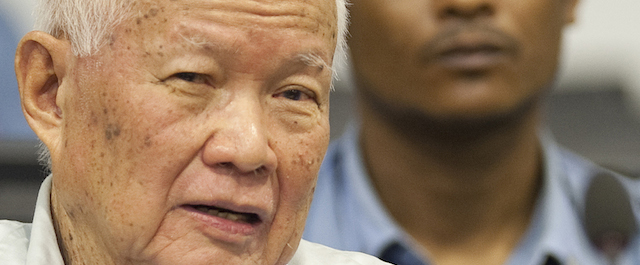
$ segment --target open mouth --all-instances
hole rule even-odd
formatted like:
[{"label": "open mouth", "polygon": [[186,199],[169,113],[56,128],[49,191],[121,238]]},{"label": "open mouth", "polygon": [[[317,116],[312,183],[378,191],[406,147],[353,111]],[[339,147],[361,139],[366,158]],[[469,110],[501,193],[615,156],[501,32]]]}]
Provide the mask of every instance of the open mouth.
[{"label": "open mouth", "polygon": [[260,218],[257,214],[251,213],[245,213],[232,211],[227,209],[204,205],[192,205],[191,207],[197,211],[204,213],[208,215],[217,217],[236,222],[251,224],[256,224],[260,222]]}]

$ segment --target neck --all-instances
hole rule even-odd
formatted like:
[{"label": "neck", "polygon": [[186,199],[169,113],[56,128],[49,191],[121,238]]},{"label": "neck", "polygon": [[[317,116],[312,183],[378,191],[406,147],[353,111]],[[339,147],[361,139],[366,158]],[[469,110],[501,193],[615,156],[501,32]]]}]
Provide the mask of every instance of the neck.
[{"label": "neck", "polygon": [[373,108],[363,103],[361,146],[369,173],[383,203],[397,222],[421,245],[429,251],[429,256],[436,264],[465,263],[465,257],[475,262],[470,263],[481,264],[483,259],[489,264],[502,264],[528,227],[539,186],[540,164],[540,152],[537,138],[538,112],[537,106],[532,107],[517,119],[498,122],[473,125],[442,124],[410,122],[401,117],[386,118]]},{"label": "neck", "polygon": [[106,251],[100,251],[108,249],[104,245],[95,240],[95,236],[76,224],[75,216],[68,211],[61,203],[57,195],[56,188],[52,186],[51,199],[51,209],[54,227],[59,246],[65,265],[85,265],[94,264],[115,265],[116,263],[110,257]]}]

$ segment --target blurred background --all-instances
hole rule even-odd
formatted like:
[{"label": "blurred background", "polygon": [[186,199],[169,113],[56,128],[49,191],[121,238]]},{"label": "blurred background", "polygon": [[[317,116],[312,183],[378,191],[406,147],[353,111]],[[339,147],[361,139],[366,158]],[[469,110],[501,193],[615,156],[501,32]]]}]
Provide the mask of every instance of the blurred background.
[{"label": "blurred background", "polygon": [[[634,177],[640,177],[640,15],[640,0],[582,0],[578,9],[578,20],[566,32],[560,71],[552,95],[548,101],[547,125],[561,144],[602,165]],[[14,52],[20,37],[33,28],[31,13],[37,0],[0,0],[0,219],[11,219],[30,222],[39,185],[45,175],[38,163],[36,153],[38,141],[24,120],[21,110],[13,65]],[[331,97],[331,131],[333,140],[342,133],[344,122],[354,113],[348,63],[340,69],[340,78]]]}]

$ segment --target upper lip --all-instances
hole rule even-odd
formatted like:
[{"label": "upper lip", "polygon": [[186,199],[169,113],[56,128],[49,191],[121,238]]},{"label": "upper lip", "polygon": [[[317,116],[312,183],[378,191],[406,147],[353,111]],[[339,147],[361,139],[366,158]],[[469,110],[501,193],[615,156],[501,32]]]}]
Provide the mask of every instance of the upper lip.
[{"label": "upper lip", "polygon": [[439,34],[431,41],[424,46],[421,55],[421,60],[427,63],[438,60],[445,59],[450,56],[477,53],[481,52],[510,55],[515,55],[517,52],[517,41],[506,33],[490,27],[484,26],[462,26],[449,29]]}]

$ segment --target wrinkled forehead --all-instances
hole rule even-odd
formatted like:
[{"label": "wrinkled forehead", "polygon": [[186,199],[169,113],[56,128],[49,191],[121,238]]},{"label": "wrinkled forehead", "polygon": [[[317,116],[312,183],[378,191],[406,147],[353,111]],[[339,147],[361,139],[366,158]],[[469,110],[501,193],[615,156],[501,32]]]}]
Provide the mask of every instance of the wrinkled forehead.
[{"label": "wrinkled forehead", "polygon": [[265,27],[290,28],[305,28],[315,32],[322,31],[335,31],[337,27],[337,9],[335,0],[142,0],[134,12],[143,15],[147,18],[156,14],[160,11],[179,16],[185,15],[214,21],[232,26],[242,26],[251,27],[257,25]]},{"label": "wrinkled forehead", "polygon": [[[337,40],[337,9],[335,0],[141,0],[134,3],[131,24],[124,25],[126,33],[130,25],[134,31],[129,39],[142,43],[165,41],[176,43],[186,40],[192,44],[209,44],[220,47],[237,47],[243,43],[250,43],[254,46],[259,46],[271,39],[277,39],[287,35],[292,36],[298,36],[296,42],[287,42],[287,46],[291,49],[297,49],[304,39],[306,43],[317,41],[317,48],[321,49],[323,60],[331,61]],[[261,47],[265,49],[270,47]]]}]

